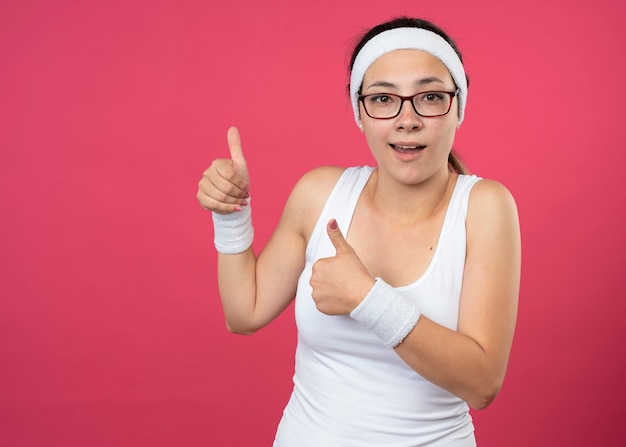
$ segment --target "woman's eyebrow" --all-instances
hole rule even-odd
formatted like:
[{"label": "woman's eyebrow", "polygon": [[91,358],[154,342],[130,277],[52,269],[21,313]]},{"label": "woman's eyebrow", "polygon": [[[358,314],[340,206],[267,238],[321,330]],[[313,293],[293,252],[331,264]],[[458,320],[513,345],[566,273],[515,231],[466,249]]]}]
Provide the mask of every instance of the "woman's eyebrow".
[{"label": "woman's eyebrow", "polygon": [[421,79],[418,82],[417,80],[417,85],[423,85],[437,82],[440,83],[445,84],[445,82],[439,78],[434,76],[432,77],[428,77]]},{"label": "woman's eyebrow", "polygon": [[[397,85],[391,82],[382,80],[378,81],[372,83],[365,87],[366,90],[372,87],[380,87],[393,89],[397,89],[398,87]],[[414,83],[418,86],[421,86],[433,83],[438,83],[445,84],[445,82],[436,76],[431,76],[433,77],[428,77],[420,79]]]},{"label": "woman's eyebrow", "polygon": [[391,82],[385,81],[377,81],[369,85],[365,88],[378,87],[383,87],[388,88],[395,89],[399,88],[396,85]]}]

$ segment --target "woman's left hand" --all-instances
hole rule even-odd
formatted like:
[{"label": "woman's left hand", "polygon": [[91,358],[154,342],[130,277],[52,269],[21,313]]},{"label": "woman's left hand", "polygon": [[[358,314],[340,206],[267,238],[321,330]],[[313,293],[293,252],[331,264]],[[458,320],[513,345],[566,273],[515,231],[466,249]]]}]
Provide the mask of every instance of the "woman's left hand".
[{"label": "woman's left hand", "polygon": [[376,281],[369,273],[357,255],[353,248],[349,245],[338,227],[336,220],[332,219],[327,226],[327,233],[336,250],[336,255],[332,257],[319,259],[313,266],[310,284],[313,290],[312,296],[319,311],[328,315],[339,315],[348,314],[363,300]]}]

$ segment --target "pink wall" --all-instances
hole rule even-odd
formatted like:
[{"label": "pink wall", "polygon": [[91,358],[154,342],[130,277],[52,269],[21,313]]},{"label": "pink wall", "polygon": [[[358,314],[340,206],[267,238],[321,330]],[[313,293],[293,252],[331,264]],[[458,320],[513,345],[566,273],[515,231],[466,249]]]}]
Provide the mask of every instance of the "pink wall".
[{"label": "pink wall", "polygon": [[197,180],[212,158],[227,154],[225,129],[237,123],[252,172],[257,248],[267,240],[291,186],[303,172],[320,164],[354,165],[372,163],[367,148],[353,121],[344,89],[346,54],[362,28],[403,13],[434,19],[458,39],[471,78],[468,111],[455,145],[475,173],[503,181],[517,197],[523,232],[523,274],[518,328],[505,387],[492,407],[474,414],[480,446],[557,446],[624,445],[621,404],[626,397],[624,267],[626,189],[619,177],[626,160],[623,140],[626,13],[616,0],[590,2],[557,0],[416,2],[412,0],[345,2],[318,0],[304,4],[290,0],[222,2],[216,6],[206,1],[9,1],[0,2],[0,385],[0,446],[268,446],[291,388],[295,331],[291,310],[265,330],[247,339],[226,332],[217,295],[211,219],[195,202]]}]

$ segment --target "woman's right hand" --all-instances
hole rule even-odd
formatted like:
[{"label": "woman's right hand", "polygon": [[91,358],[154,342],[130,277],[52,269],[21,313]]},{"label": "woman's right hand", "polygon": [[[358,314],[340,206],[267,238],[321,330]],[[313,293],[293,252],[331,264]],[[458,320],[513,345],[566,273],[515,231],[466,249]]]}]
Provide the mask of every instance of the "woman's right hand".
[{"label": "woman's right hand", "polygon": [[206,209],[221,214],[228,214],[236,211],[240,211],[242,206],[246,206],[249,195],[249,175],[247,165],[243,154],[239,132],[235,126],[228,129],[227,138],[230,154],[230,159],[219,158],[213,161],[209,168],[205,170],[198,186],[197,198],[201,206]]}]

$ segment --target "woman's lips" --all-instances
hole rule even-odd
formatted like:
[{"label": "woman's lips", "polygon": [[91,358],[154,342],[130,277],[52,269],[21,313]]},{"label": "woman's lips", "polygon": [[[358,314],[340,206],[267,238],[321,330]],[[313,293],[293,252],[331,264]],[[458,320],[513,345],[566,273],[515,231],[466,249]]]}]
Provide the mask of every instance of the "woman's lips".
[{"label": "woman's lips", "polygon": [[422,145],[410,144],[390,144],[391,147],[395,150],[399,152],[409,153],[419,151],[425,148],[427,146]]}]

